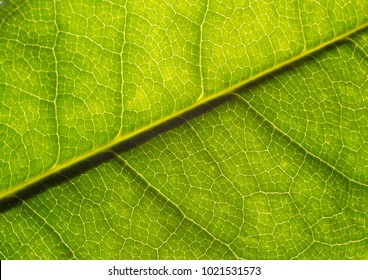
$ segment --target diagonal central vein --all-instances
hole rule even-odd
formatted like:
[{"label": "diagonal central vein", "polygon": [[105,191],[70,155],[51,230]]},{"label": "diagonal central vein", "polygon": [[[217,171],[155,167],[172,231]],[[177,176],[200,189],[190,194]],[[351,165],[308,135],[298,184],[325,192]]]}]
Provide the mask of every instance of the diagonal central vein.
[{"label": "diagonal central vein", "polygon": [[42,173],[30,178],[23,182],[13,187],[10,186],[8,190],[0,193],[0,200],[7,198],[20,191],[25,189],[50,176],[60,172],[76,164],[88,159],[112,148],[124,142],[165,123],[197,108],[211,101],[218,99],[234,92],[238,89],[241,88],[254,81],[272,73],[305,57],[339,41],[343,40],[347,37],[367,27],[368,27],[368,22],[314,47],[299,54],[259,73],[230,87],[209,96],[203,97],[193,104],[164,117],[154,121],[134,131],[128,133],[124,135],[120,135],[104,145],[83,154],[78,157],[74,158],[63,163],[57,164],[50,169]]}]

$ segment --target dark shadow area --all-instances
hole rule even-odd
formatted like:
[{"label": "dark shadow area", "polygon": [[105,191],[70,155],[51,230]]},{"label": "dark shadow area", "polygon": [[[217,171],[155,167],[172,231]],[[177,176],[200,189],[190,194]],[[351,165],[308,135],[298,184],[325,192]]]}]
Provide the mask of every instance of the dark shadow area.
[{"label": "dark shadow area", "polygon": [[211,101],[198,107],[175,118],[166,122],[166,123],[158,126],[148,131],[142,133],[130,139],[119,144],[112,149],[113,152],[118,154],[132,149],[147,142],[158,135],[163,134],[178,127],[187,122],[197,117],[206,113],[230,100],[235,98],[235,96],[227,95]]},{"label": "dark shadow area", "polygon": [[42,193],[48,189],[61,184],[71,179],[87,172],[97,166],[103,163],[112,159],[114,155],[111,152],[107,151],[93,157],[93,159],[84,161],[79,163],[56,174],[51,175],[48,177],[32,185],[10,197],[0,201],[0,214],[5,211],[21,203],[22,200],[26,200],[31,198],[41,193]]},{"label": "dark shadow area", "polygon": [[88,159],[74,165],[56,174],[54,174],[32,185],[12,196],[11,197],[0,200],[0,214],[22,203],[22,200],[28,200],[35,196],[61,184],[69,180],[79,176],[100,165],[109,161],[115,157],[115,155],[125,151],[131,150],[147,142],[151,139],[161,134],[168,132],[197,117],[225,103],[229,100],[236,97],[232,96],[225,96],[216,100],[209,102],[167,122],[142,133],[126,141],[120,143],[111,149],[103,152]]},{"label": "dark shadow area", "polygon": [[[19,12],[19,6],[9,0],[0,0],[0,26],[6,22],[11,16],[16,15],[21,12]],[[22,5],[26,2],[24,2],[20,5]]]}]

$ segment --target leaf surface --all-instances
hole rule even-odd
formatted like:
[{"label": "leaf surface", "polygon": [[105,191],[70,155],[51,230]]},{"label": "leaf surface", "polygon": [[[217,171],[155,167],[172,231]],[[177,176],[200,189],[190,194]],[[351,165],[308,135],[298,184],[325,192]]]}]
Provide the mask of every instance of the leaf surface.
[{"label": "leaf surface", "polygon": [[0,8],[0,138],[1,258],[145,259],[188,258],[199,259],[242,258],[257,259],[360,259],[368,257],[367,201],[368,157],[367,80],[368,69],[367,4],[363,1],[331,1],[324,3],[309,1],[226,2],[222,1],[95,1],[88,3],[73,1],[12,1]]}]

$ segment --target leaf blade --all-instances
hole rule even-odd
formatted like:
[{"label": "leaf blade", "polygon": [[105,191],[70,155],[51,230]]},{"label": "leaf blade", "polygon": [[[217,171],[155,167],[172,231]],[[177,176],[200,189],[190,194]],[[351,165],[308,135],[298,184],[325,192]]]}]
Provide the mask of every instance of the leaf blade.
[{"label": "leaf blade", "polygon": [[[289,118],[277,118],[277,114],[288,112],[288,108],[275,109],[272,96],[251,94],[242,94],[242,99],[231,99],[206,114],[206,118],[199,116],[174,129],[137,147],[118,153],[130,165],[130,170],[115,158],[107,159],[100,166],[90,163],[92,155],[99,154],[120,142],[152,128],[200,105],[229,93],[244,83],[246,90],[257,78],[257,89],[267,88],[265,93],[274,92],[272,87],[285,72],[297,83],[303,80],[282,66],[291,64],[301,73],[310,58],[315,65],[341,58],[330,56],[340,48],[335,44],[296,65],[295,61],[328,44],[335,43],[354,33],[357,26],[363,30],[354,38],[362,51],[366,49],[366,9],[357,2],[320,9],[312,18],[304,16],[314,3],[303,1],[292,3],[294,17],[286,18],[287,7],[278,6],[268,12],[266,17],[254,17],[260,46],[249,41],[254,39],[246,28],[230,28],[243,24],[240,20],[244,15],[252,18],[259,7],[224,7],[212,1],[206,9],[183,9],[179,6],[159,4],[168,18],[162,21],[158,14],[148,12],[158,8],[151,1],[141,15],[140,3],[98,3],[96,7],[57,2],[52,8],[36,7],[41,13],[29,13],[27,8],[38,3],[23,3],[12,11],[18,16],[1,21],[2,30],[9,30],[0,41],[20,49],[35,60],[21,58],[8,47],[3,48],[1,66],[2,90],[7,93],[1,101],[9,111],[1,115],[3,155],[13,155],[2,163],[2,188],[8,189],[8,182],[19,182],[37,173],[35,182],[80,162],[92,164],[90,170],[63,172],[67,179],[46,185],[58,185],[12,207],[2,207],[2,224],[6,226],[1,238],[7,246],[0,253],[7,258],[265,258],[366,258],[367,234],[364,226],[366,213],[366,180],[364,167],[345,174],[338,155],[325,159],[321,151],[312,150],[297,136],[306,124],[291,123],[297,129],[290,136],[285,127]],[[110,19],[101,12],[113,8],[118,21],[107,25],[116,39],[99,37],[102,22]],[[202,80],[192,74],[190,91],[197,94],[181,96],[186,79],[185,67],[194,73],[202,71]],[[203,34],[198,38],[198,25],[207,28],[225,26],[223,33]],[[366,54],[345,56],[342,61],[359,59],[363,78]],[[230,43],[238,41],[242,56],[235,61],[230,55],[236,52]],[[168,53],[150,58],[149,49],[154,46]],[[285,182],[295,180],[299,184],[287,192]],[[9,126],[19,130],[19,139],[12,139]],[[28,132],[27,148],[22,154],[20,144]],[[201,88],[206,87],[205,98],[195,103]],[[104,88],[104,77],[119,81]],[[287,34],[285,26],[292,22],[295,34]],[[296,85],[286,83],[288,99]],[[270,105],[276,116],[267,113],[262,104]],[[336,26],[321,30],[331,18]],[[29,215],[36,226],[30,226],[23,217]],[[227,66],[220,57],[226,53],[230,54]],[[106,111],[101,100],[113,101]],[[176,35],[189,31],[190,40]],[[359,105],[353,110],[365,108],[353,101],[344,106]],[[159,103],[154,105],[157,93],[163,93]],[[181,22],[193,27],[180,31]],[[19,104],[23,104],[15,115],[10,112]],[[8,4],[1,12],[5,14],[12,9]],[[47,27],[36,25],[46,18]],[[271,90],[264,85],[264,80],[270,80]],[[314,141],[313,133],[307,132],[308,140]],[[312,86],[307,92],[318,97]],[[266,36],[271,30],[278,30],[270,38]],[[117,204],[132,203],[116,210]],[[156,188],[168,199],[159,198]],[[145,33],[147,25],[155,35]],[[296,46],[292,46],[294,35],[298,37]],[[321,113],[329,113],[329,107],[325,106]],[[326,53],[327,59],[320,59],[320,53]],[[123,89],[126,101],[118,94]],[[20,99],[25,92],[29,101]],[[64,15],[57,11],[71,9]],[[295,116],[304,117],[302,109]],[[346,62],[340,69],[349,70]],[[137,85],[148,90],[143,94]],[[18,100],[10,102],[16,92]],[[162,66],[155,64],[164,57]],[[363,155],[358,163],[365,165]],[[191,63],[181,59],[187,55]],[[112,64],[108,73],[104,66]],[[307,177],[313,188],[304,182]],[[36,91],[49,93],[38,96]],[[238,155],[242,160],[233,164]],[[124,107],[124,122],[120,116]],[[177,165],[171,168],[171,158]],[[337,169],[331,168],[337,159]],[[324,233],[339,232],[339,236]],[[22,27],[17,21],[28,23]],[[175,43],[165,50],[167,43]],[[234,17],[223,17],[229,12]],[[258,47],[260,56],[254,55]],[[83,60],[74,57],[82,54]],[[348,122],[345,127],[354,128]],[[137,77],[128,77],[137,72]],[[170,95],[175,102],[170,104]],[[16,91],[21,87],[27,91]],[[133,198],[140,193],[140,199]],[[348,53],[345,49],[340,56]],[[274,18],[268,22],[267,16]],[[105,246],[95,246],[99,242]],[[46,123],[38,124],[39,119]]]}]

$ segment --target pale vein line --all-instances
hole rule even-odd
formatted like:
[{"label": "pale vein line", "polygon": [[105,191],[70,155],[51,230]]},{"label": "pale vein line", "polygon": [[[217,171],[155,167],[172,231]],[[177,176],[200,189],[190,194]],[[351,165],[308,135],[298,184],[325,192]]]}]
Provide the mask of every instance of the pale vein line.
[{"label": "pale vein line", "polygon": [[214,240],[219,242],[229,249],[229,250],[236,258],[240,259],[240,257],[232,250],[231,246],[220,239],[216,237],[205,228],[204,228],[192,219],[187,216],[178,205],[177,205],[172,201],[163,193],[150,182],[140,173],[118,154],[114,153],[117,158],[118,159],[145,182],[153,189],[163,198],[173,206],[175,207],[182,217],[190,222],[202,230],[209,236]]},{"label": "pale vein line", "polygon": [[[230,179],[226,174],[223,169],[221,165],[221,161],[217,159],[213,152],[209,150],[209,148],[205,145],[205,141],[200,137],[194,128],[191,124],[188,124],[190,128],[194,133],[195,136],[199,139],[204,151],[206,152],[215,164],[220,171],[222,176],[231,184],[233,188],[242,198],[242,214],[244,218],[244,197],[240,191],[236,188],[235,188]],[[229,245],[233,244],[240,235],[241,231],[243,228],[245,222],[242,218],[242,222],[237,231],[237,236],[234,237],[232,241]],[[214,181],[211,186],[211,189],[214,184]]]},{"label": "pale vein line", "polygon": [[65,241],[59,232],[48,222],[46,218],[42,216],[31,207],[26,201],[21,199],[22,198],[18,198],[23,204],[24,205],[30,210],[39,218],[56,234],[67,249],[71,252],[74,259],[77,259],[75,254],[74,253],[74,252]]},{"label": "pale vein line", "polygon": [[305,36],[305,32],[304,27],[302,14],[300,2],[302,0],[297,0],[298,4],[298,9],[299,17],[301,28],[303,39],[303,51],[305,51],[307,47],[306,42],[307,42]]},{"label": "pale vein line", "polygon": [[353,43],[357,49],[358,48],[367,58],[368,56],[368,54],[363,48],[360,44],[351,38],[346,38],[345,40]]},{"label": "pale vein line", "polygon": [[56,34],[54,44],[52,48],[52,50],[55,62],[55,73],[56,77],[55,82],[55,94],[53,102],[54,104],[55,115],[56,127],[57,147],[57,154],[55,162],[54,167],[58,164],[60,157],[60,150],[61,148],[59,132],[59,127],[58,112],[57,107],[58,109],[57,103],[57,99],[59,92],[59,78],[57,58],[55,50],[59,34],[59,28],[57,22],[56,0],[54,2],[54,19],[56,31]]},{"label": "pale vein line", "polygon": [[23,1],[23,2],[19,4],[17,3],[13,3],[16,7],[15,9],[11,10],[12,11],[8,13],[4,18],[0,19],[0,29],[2,25],[2,24],[6,22],[7,22],[8,18],[17,12],[21,11],[18,9],[24,4],[26,4],[26,1]]},{"label": "pale vein line", "polygon": [[119,132],[118,132],[117,136],[118,138],[121,134],[123,128],[124,122],[124,60],[123,56],[126,44],[126,36],[127,16],[128,15],[127,8],[127,4],[128,0],[126,0],[124,4],[124,20],[123,25],[124,23],[123,34],[123,43],[120,54],[121,74],[121,119]]},{"label": "pale vein line", "polygon": [[242,96],[237,93],[230,93],[235,96],[245,103],[261,117],[279,133],[284,137],[288,139],[290,142],[294,144],[304,152],[313,158],[316,159],[330,168],[334,171],[341,175],[344,178],[350,182],[363,186],[368,187],[367,183],[360,182],[350,178],[335,167],[318,156],[309,151],[305,148],[304,148],[302,144],[296,141],[290,136],[278,128],[261,113],[257,110]]},{"label": "pale vein line", "polygon": [[219,99],[221,97],[231,94],[236,90],[280,69],[314,53],[328,46],[344,39],[348,36],[353,34],[367,27],[368,27],[368,22],[360,26],[312,48],[280,63],[259,73],[228,88],[211,95],[207,96],[188,106],[182,109],[150,123],[136,130],[116,138],[102,146],[98,147],[83,154],[76,158],[68,160],[61,164],[57,164],[52,168],[45,172],[37,175],[23,182],[16,185],[1,193],[0,194],[0,200],[10,196],[25,188],[30,186],[53,174],[57,173],[67,168],[102,152],[110,149],[116,145],[152,129],[186,113],[191,111],[196,108],[211,101]]},{"label": "pale vein line", "polygon": [[207,0],[207,3],[205,12],[202,22],[200,26],[200,34],[199,49],[200,47],[199,54],[199,68],[200,72],[201,88],[201,93],[197,100],[197,101],[203,99],[204,95],[204,87],[203,68],[203,64],[202,66],[203,60],[203,33],[204,33],[203,29],[209,8],[209,1],[211,0]]}]

